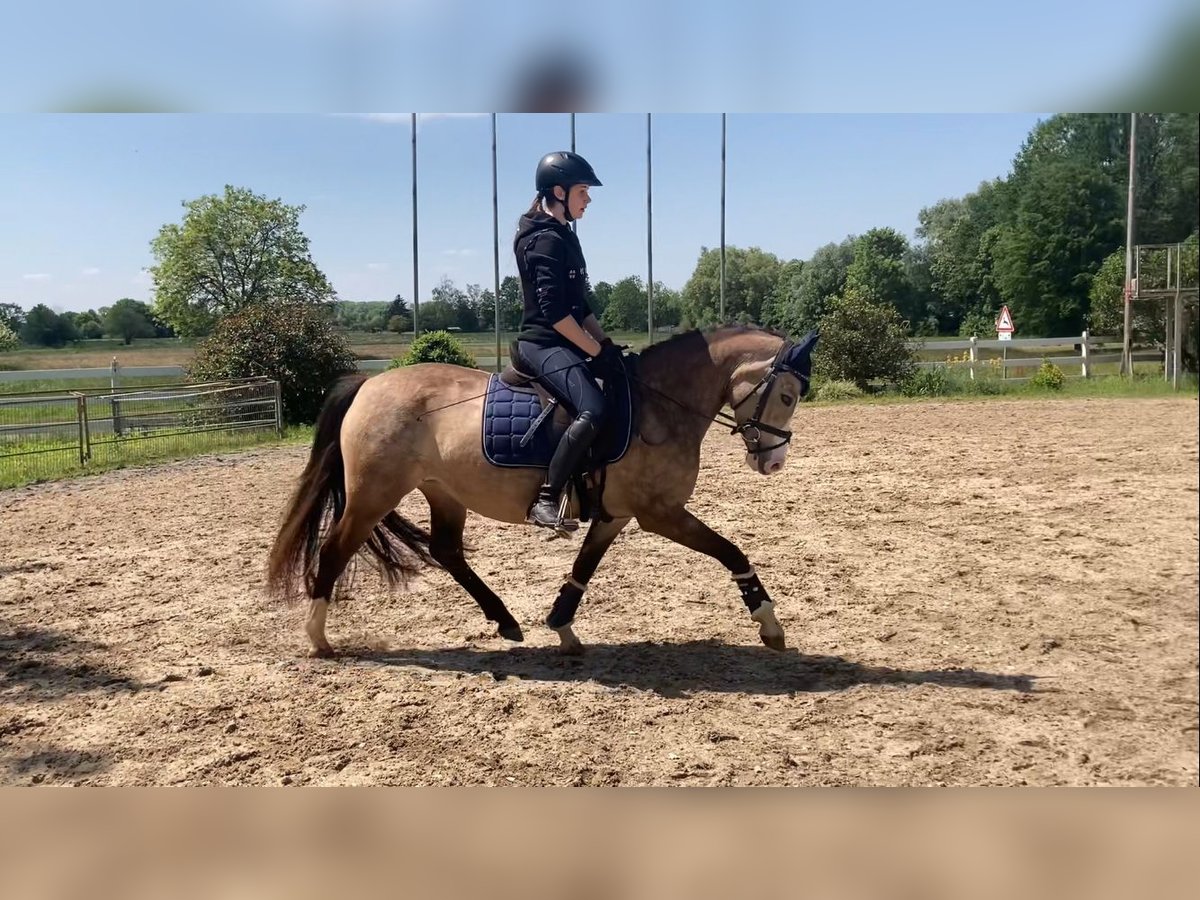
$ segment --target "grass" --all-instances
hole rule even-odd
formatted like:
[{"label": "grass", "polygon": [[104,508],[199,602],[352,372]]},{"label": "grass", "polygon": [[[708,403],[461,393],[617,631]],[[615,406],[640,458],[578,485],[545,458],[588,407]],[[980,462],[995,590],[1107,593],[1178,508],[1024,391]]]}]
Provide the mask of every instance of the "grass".
[{"label": "grass", "polygon": [[92,442],[92,459],[80,465],[78,443],[71,441],[32,441],[4,445],[6,455],[0,455],[0,489],[97,473],[133,466],[186,458],[217,452],[233,452],[271,445],[282,446],[309,443],[312,438],[312,426],[289,426],[281,439],[271,430],[252,432],[206,432],[100,443]]}]

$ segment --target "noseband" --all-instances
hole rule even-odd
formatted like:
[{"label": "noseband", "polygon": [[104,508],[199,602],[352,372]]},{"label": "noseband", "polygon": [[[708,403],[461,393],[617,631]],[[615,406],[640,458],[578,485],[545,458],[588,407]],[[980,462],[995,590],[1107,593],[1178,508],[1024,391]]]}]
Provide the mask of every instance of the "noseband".
[{"label": "noseband", "polygon": [[[757,393],[759,398],[752,416],[744,422],[732,425],[731,434],[742,435],[749,455],[757,456],[788,445],[792,437],[792,431],[775,428],[762,422],[761,418],[779,374],[785,372],[792,374],[801,381],[801,397],[808,393],[809,378],[784,362],[794,345],[790,341],[783,344],[769,369],[750,392],[731,407],[735,411]],[[763,433],[779,438],[779,442],[767,447],[761,446]]]}]

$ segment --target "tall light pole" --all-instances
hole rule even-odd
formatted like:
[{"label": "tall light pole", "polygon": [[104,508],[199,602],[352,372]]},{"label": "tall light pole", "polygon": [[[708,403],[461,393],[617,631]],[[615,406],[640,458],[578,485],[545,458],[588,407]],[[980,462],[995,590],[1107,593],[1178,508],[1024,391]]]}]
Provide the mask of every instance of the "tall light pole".
[{"label": "tall light pole", "polygon": [[1124,320],[1122,362],[1122,372],[1132,378],[1133,374],[1132,355],[1132,312],[1133,294],[1132,283],[1133,273],[1135,197],[1136,133],[1136,113],[1130,113],[1129,168],[1127,206],[1127,223],[1124,294]]},{"label": "tall light pole", "polygon": [[721,179],[720,232],[720,277],[719,300],[719,324],[725,324],[726,247],[725,232],[726,210],[726,113],[721,114]]},{"label": "tall light pole", "polygon": [[418,224],[417,201],[417,113],[412,113],[410,118],[411,130],[412,174],[412,206],[413,240],[413,324],[414,341],[419,332],[419,286],[418,263]]},{"label": "tall light pole", "polygon": [[494,305],[495,343],[495,368],[497,372],[501,372],[501,329],[499,292],[500,288],[499,259],[498,206],[497,151],[497,113],[491,113],[491,143],[493,207],[494,253]]}]

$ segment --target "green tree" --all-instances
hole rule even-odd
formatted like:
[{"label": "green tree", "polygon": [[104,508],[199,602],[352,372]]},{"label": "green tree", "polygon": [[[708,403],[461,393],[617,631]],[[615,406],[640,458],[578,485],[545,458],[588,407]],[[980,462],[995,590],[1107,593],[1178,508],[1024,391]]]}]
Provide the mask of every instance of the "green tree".
[{"label": "green tree", "polygon": [[70,320],[61,316],[43,304],[37,304],[29,311],[21,331],[21,338],[24,343],[35,346],[60,347],[78,338]]},{"label": "green tree", "polygon": [[[775,256],[756,247],[745,249],[726,246],[726,265],[725,318],[727,322],[761,323],[764,305],[769,303],[777,288],[782,267],[781,261]],[[703,248],[696,267],[683,290],[683,316],[692,326],[705,326],[717,324],[720,317],[720,249]]]},{"label": "green tree", "polygon": [[647,295],[644,282],[637,276],[628,276],[614,285],[600,322],[605,331],[645,331],[647,327]]},{"label": "green tree", "polygon": [[435,299],[421,304],[419,308],[418,323],[422,333],[428,331],[440,331],[459,327],[457,310],[448,301]]},{"label": "green tree", "polygon": [[853,258],[846,275],[846,290],[856,292],[877,302],[893,305],[903,318],[911,322],[920,321],[922,310],[913,308],[913,295],[907,269],[906,259],[909,249],[907,240],[892,228],[876,228],[868,231],[855,241]]},{"label": "green tree", "polygon": [[256,303],[223,318],[210,336],[198,346],[188,374],[195,380],[215,380],[264,376],[280,381],[284,420],[290,423],[310,423],[315,421],[328,387],[341,375],[356,371],[356,359],[344,337],[333,328],[331,309],[321,304],[276,305]]},{"label": "green tree", "polygon": [[24,311],[19,305],[12,303],[0,303],[0,324],[4,325],[10,330],[15,333],[19,333],[25,321],[26,315]]},{"label": "green tree", "polygon": [[609,301],[613,289],[613,285],[605,281],[601,281],[596,284],[592,292],[592,309],[598,320],[602,315]]},{"label": "green tree", "polygon": [[292,305],[326,303],[334,298],[334,290],[311,258],[308,240],[298,225],[304,206],[294,206],[234,186],[226,186],[223,195],[207,195],[183,204],[186,210],[182,223],[164,225],[150,245],[157,264],[150,268],[155,284],[155,313],[182,336],[205,334],[220,317],[257,304],[281,304]]},{"label": "green tree", "polygon": [[778,286],[778,293],[772,305],[770,325],[791,334],[803,334],[815,327],[828,310],[831,300],[841,294],[845,288],[848,269],[853,259],[856,236],[849,236],[840,243],[830,243],[818,249],[811,259],[800,265],[798,275],[795,267],[785,267]]},{"label": "green tree", "polygon": [[500,298],[501,328],[506,331],[516,331],[520,326],[523,315],[523,298],[519,278],[509,275],[502,280],[500,288]]},{"label": "green tree", "polygon": [[814,360],[814,372],[824,379],[852,381],[864,389],[869,381],[880,379],[901,384],[911,375],[915,365],[914,353],[907,347],[907,329],[897,310],[889,304],[877,302],[861,293],[858,288],[848,287],[843,296],[835,299],[818,326],[821,336]]},{"label": "green tree", "polygon": [[107,309],[103,324],[104,332],[113,337],[121,337],[126,345],[130,345],[135,338],[154,337],[155,330],[151,320],[151,312],[147,305],[131,298],[122,298]]},{"label": "green tree", "polygon": [[0,353],[16,350],[20,344],[18,336],[10,329],[6,323],[0,321]]},{"label": "green tree", "polygon": [[674,328],[680,326],[683,314],[681,292],[667,287],[661,282],[656,281],[654,291],[654,321],[656,330],[662,328]]}]

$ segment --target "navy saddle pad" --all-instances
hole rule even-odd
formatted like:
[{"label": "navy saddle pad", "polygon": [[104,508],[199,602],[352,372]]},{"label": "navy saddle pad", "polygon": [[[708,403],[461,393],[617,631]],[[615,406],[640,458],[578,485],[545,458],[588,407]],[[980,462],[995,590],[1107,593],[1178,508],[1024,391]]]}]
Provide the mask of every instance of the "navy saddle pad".
[{"label": "navy saddle pad", "polygon": [[[490,376],[484,407],[482,437],[484,454],[489,463],[503,467],[524,467],[547,468],[564,429],[557,423],[553,412],[546,416],[524,447],[521,442],[543,411],[540,396],[531,388],[514,388],[501,381],[497,373]],[[629,381],[623,378],[616,381],[611,390],[606,387],[608,420],[593,446],[591,468],[618,462],[627,452],[632,437],[632,406]]]}]

